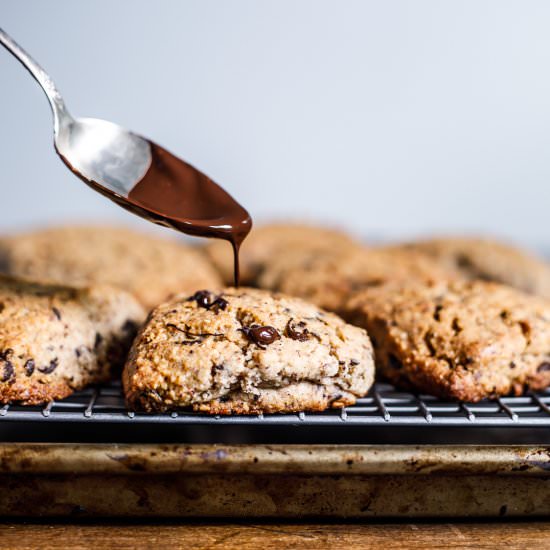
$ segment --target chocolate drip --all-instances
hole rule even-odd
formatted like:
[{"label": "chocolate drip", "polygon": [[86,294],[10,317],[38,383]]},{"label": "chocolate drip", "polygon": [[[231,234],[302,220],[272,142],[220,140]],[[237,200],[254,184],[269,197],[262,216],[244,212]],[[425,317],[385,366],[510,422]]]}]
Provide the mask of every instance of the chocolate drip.
[{"label": "chocolate drip", "polygon": [[157,224],[170,227],[184,233],[196,236],[224,239],[231,243],[234,255],[234,265],[235,285],[238,286],[239,275],[238,252],[241,244],[251,230],[252,222],[249,213],[222,188],[208,177],[190,165],[154,143],[149,142],[151,146],[152,160],[147,172],[125,197],[93,182],[84,180],[95,189],[129,211]]},{"label": "chocolate drip", "polygon": [[147,173],[134,187],[128,195],[128,201],[147,210],[150,214],[150,220],[164,222],[182,232],[199,236],[219,238],[229,241],[233,247],[235,264],[235,284],[238,285],[239,274],[238,261],[238,253],[240,245],[251,229],[251,219],[247,211],[234,200],[224,189],[193,167],[155,144],[151,143],[152,161]]}]

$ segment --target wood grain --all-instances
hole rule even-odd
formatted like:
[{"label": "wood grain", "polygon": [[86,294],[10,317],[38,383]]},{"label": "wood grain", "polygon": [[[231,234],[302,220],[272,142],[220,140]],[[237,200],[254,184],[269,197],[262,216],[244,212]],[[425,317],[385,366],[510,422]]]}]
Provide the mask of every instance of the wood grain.
[{"label": "wood grain", "polygon": [[7,549],[86,549],[123,548],[142,549],[153,548],[184,549],[215,548],[234,549],[284,549],[300,548],[317,550],[321,548],[342,549],[357,548],[366,549],[393,548],[407,549],[454,548],[466,549],[505,548],[509,549],[547,548],[550,532],[550,523],[544,522],[494,523],[372,523],[324,524],[242,523],[238,524],[216,523],[161,523],[153,524],[121,523],[68,525],[60,524],[10,523],[0,524],[0,549]]}]

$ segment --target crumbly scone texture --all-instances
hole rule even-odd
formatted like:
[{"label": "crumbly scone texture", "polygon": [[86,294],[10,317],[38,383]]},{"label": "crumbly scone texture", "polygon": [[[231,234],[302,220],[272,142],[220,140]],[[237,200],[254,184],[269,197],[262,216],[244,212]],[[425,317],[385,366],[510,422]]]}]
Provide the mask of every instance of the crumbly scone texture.
[{"label": "crumbly scone texture", "polygon": [[[219,295],[208,293],[210,307],[193,297],[179,297],[153,310],[132,346],[123,374],[123,385],[128,406],[133,409],[148,411],[165,411],[191,406],[196,410],[214,414],[244,414],[320,410],[354,403],[357,398],[366,394],[373,382],[374,368],[372,349],[367,333],[363,329],[349,325],[336,316],[300,300],[256,289],[240,288],[227,288]],[[266,332],[267,340],[260,338]]]},{"label": "crumbly scone texture", "polygon": [[519,396],[526,389],[544,389],[550,384],[550,302],[504,285],[481,281],[456,281],[447,283],[395,285],[390,284],[365,290],[352,297],[348,303],[344,314],[347,320],[368,330],[375,349],[377,369],[393,383],[445,398],[475,402],[487,397],[503,396],[512,393]]},{"label": "crumbly scone texture", "polygon": [[[242,244],[240,252],[240,278],[243,285],[256,285],[257,278],[264,268],[270,264],[273,258],[291,251],[296,251],[305,253],[331,251],[358,245],[357,241],[341,230],[302,223],[274,223],[252,228],[252,231]],[[233,254],[230,244],[217,240],[212,240],[205,247],[205,251],[222,276],[227,285],[233,285]]]},{"label": "crumbly scone texture", "polygon": [[0,275],[0,403],[40,404],[63,398],[91,383],[105,382],[120,371],[139,324],[144,321],[145,311],[132,295],[110,286],[98,286],[83,288],[39,284]]},{"label": "crumbly scone texture", "polygon": [[144,306],[149,309],[161,303],[172,295],[204,287],[222,287],[221,279],[215,269],[200,250],[173,240],[160,238],[121,227],[101,226],[69,226],[46,229],[7,237],[0,240],[0,270],[5,273],[34,280],[58,284],[85,285],[97,283],[113,285],[133,293]]},{"label": "crumbly scone texture", "polygon": [[550,264],[527,251],[509,244],[490,239],[458,237],[432,239],[407,243],[395,247],[425,254],[451,269],[457,270],[465,277],[471,279],[479,279],[503,283],[530,293],[550,298]]},{"label": "crumbly scone texture", "polygon": [[398,250],[351,248],[349,247],[325,253],[304,253],[300,251],[290,251],[275,258],[259,277],[258,284],[259,288],[269,289],[305,299],[327,310],[339,313],[351,294],[363,288],[380,285],[389,281],[430,280],[451,279],[460,276],[455,270],[441,265],[430,258],[412,251]]}]

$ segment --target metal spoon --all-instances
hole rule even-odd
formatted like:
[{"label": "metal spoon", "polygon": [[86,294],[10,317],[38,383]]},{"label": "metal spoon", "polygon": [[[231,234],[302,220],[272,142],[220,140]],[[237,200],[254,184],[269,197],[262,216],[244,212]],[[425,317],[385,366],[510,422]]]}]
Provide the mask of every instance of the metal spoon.
[{"label": "metal spoon", "polygon": [[106,194],[112,198],[112,194],[127,196],[136,183],[142,179],[151,164],[151,146],[149,141],[111,122],[90,118],[73,119],[66,107],[64,101],[51,78],[37,62],[4,31],[0,28],[0,43],[21,62],[39,84],[47,96],[53,113],[55,149],[65,164],[76,174],[98,191],[103,192],[100,187],[105,188]]}]

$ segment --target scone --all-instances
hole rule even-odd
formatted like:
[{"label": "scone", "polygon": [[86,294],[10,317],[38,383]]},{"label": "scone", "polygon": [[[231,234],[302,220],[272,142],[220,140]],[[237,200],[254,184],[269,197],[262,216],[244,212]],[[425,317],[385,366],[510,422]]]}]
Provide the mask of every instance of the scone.
[{"label": "scone", "polygon": [[131,292],[148,310],[176,293],[190,292],[198,287],[208,286],[213,288],[221,286],[221,280],[215,269],[199,250],[173,240],[159,238],[120,227],[100,226],[67,226],[11,236],[0,240],[0,271],[11,275],[58,284],[85,285],[96,283],[110,284]]},{"label": "scone", "polygon": [[145,314],[140,304],[129,293],[107,286],[96,286],[78,289],[73,287],[46,285],[0,276],[0,403],[40,404],[65,397],[89,384],[107,381],[116,373],[120,371],[133,338]]},{"label": "scone", "polygon": [[550,264],[526,251],[505,243],[487,239],[454,237],[433,239],[407,243],[394,248],[416,251],[427,255],[449,268],[459,270],[464,277],[504,283],[530,293],[550,298]]},{"label": "scone", "polygon": [[504,285],[481,281],[456,281],[450,283],[394,285],[386,285],[365,290],[352,297],[346,307],[345,316],[349,321],[368,330],[374,346],[378,371],[394,383],[445,398],[468,401],[478,401],[484,398],[512,394],[519,395],[527,388],[536,389],[546,388],[550,383],[550,302]]},{"label": "scone", "polygon": [[[357,242],[350,236],[340,230],[296,223],[274,223],[253,228],[251,232],[241,246],[240,257],[240,276],[242,285],[254,285],[258,276],[274,257],[288,252],[295,251],[306,253],[321,253],[325,251],[333,251],[352,246],[358,246]],[[226,284],[233,285],[233,254],[230,244],[212,239],[205,247],[205,251],[220,273]]]},{"label": "scone", "polygon": [[434,280],[454,278],[458,276],[456,271],[448,268],[423,255],[410,251],[375,249],[356,249],[349,248],[325,254],[313,253],[307,254],[301,251],[289,252],[276,257],[258,278],[258,287],[278,291],[305,299],[327,310],[339,313],[342,307],[352,293],[362,288],[379,285],[387,281]]},{"label": "scone", "polygon": [[152,311],[133,344],[123,374],[123,385],[128,406],[133,409],[148,411],[164,411],[191,406],[195,410],[215,414],[238,414],[286,412],[341,407],[355,402],[356,398],[365,395],[373,382],[374,367],[371,344],[365,331],[347,324],[339,318],[300,300],[260,290],[244,288],[227,288],[220,294],[202,290],[189,297],[180,297],[158,307]]}]

